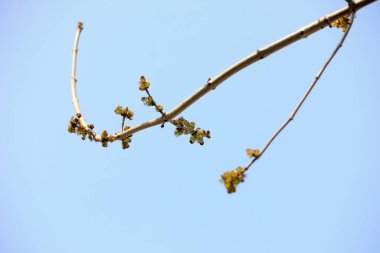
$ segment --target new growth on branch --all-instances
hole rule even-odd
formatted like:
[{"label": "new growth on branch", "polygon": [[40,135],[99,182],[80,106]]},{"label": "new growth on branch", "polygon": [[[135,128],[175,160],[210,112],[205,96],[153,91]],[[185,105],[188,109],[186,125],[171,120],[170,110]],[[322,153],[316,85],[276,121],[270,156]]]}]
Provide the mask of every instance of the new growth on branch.
[{"label": "new growth on branch", "polygon": [[315,77],[309,88],[299,102],[289,117],[279,128],[268,141],[261,150],[257,149],[247,149],[246,154],[251,160],[246,166],[222,173],[220,180],[224,185],[228,193],[232,193],[236,191],[237,186],[244,181],[246,177],[246,173],[253,163],[258,160],[282,131],[294,118],[301,107],[320,78],[326,68],[343,44],[353,23],[355,12],[376,0],[360,0],[356,2],[350,0],[346,0],[347,6],[333,13],[321,18],[291,34],[267,46],[257,50],[252,54],[233,65],[218,75],[213,78],[209,78],[206,84],[172,110],[168,112],[164,112],[164,107],[156,102],[149,90],[151,83],[147,81],[145,77],[141,76],[139,82],[139,89],[147,94],[140,99],[147,106],[154,107],[156,112],[160,113],[160,117],[135,126],[125,126],[125,119],[133,120],[134,112],[128,107],[117,106],[114,113],[122,117],[121,131],[114,134],[110,134],[104,129],[99,136],[94,130],[94,125],[87,124],[81,112],[77,95],[76,87],[77,83],[76,74],[76,65],[79,39],[83,28],[83,22],[78,22],[74,44],[71,77],[71,85],[72,101],[76,115],[70,119],[68,127],[68,132],[81,136],[82,140],[89,139],[90,141],[101,142],[103,147],[108,147],[108,143],[119,140],[123,149],[129,149],[133,134],[148,128],[159,125],[163,128],[167,122],[175,127],[174,132],[175,136],[185,135],[189,135],[189,142],[192,144],[196,142],[202,146],[204,143],[204,138],[211,138],[210,131],[197,128],[195,122],[190,122],[183,117],[175,118],[179,115],[199,99],[209,92],[215,89],[224,81],[246,67],[297,41],[310,35],[326,27],[334,27],[342,29],[343,33],[342,37],[337,46]]}]

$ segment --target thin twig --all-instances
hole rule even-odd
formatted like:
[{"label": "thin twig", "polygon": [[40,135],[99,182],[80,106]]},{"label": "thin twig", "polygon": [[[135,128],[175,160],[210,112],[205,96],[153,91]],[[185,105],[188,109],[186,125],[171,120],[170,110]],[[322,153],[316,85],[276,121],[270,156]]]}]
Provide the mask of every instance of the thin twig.
[{"label": "thin twig", "polygon": [[[350,13],[352,9],[358,10],[378,0],[360,0],[355,2],[353,7],[347,6],[337,11],[319,19],[312,23],[285,37],[265,47],[258,50],[252,54],[233,65],[218,75],[208,80],[206,84],[172,110],[166,113],[164,118],[163,116],[132,127],[125,131],[122,131],[112,136],[116,140],[123,139],[145,129],[161,124],[167,120],[169,121],[176,117],[199,99],[209,92],[215,89],[223,82],[233,75],[250,65],[301,39],[305,38],[329,25],[336,20]],[[74,108],[76,113],[80,113],[80,109],[76,91],[76,82],[75,71],[76,65],[77,47],[81,30],[78,25],[76,37],[74,45],[73,56],[72,74],[71,83],[73,102]],[[87,125],[83,117],[80,120],[80,124],[87,129]],[[101,136],[96,135],[93,140],[98,142],[102,140]]]},{"label": "thin twig", "polygon": [[149,98],[150,96],[152,99],[152,104],[156,109],[162,116],[162,117],[166,119],[166,115],[165,114],[162,110],[159,109],[157,104],[153,98],[153,95],[152,97],[150,93],[148,89],[149,88],[145,89],[146,92]]},{"label": "thin twig", "polygon": [[303,104],[309,95],[316,84],[320,79],[325,70],[336,54],[342,46],[352,26],[354,19],[354,17],[355,13],[353,12],[350,16],[348,25],[338,44],[328,59],[320,70],[315,77],[313,81],[308,89],[294,110],[290,116],[269,140],[260,152],[258,156],[253,158],[250,162],[245,168],[246,172],[252,164],[259,159],[277,137],[288,124],[292,121]]},{"label": "thin twig", "polygon": [[156,110],[158,112],[163,116],[161,117],[165,119],[162,123],[161,127],[163,128],[165,123],[168,122],[174,125],[175,126],[176,126],[173,121],[172,119],[168,119],[165,112],[159,108],[153,97],[150,93],[148,88],[146,89],[145,90],[147,94],[149,98],[150,96],[152,99],[152,103]]},{"label": "thin twig", "polygon": [[121,131],[125,130],[124,129],[125,120],[126,116],[123,116],[122,120]]}]

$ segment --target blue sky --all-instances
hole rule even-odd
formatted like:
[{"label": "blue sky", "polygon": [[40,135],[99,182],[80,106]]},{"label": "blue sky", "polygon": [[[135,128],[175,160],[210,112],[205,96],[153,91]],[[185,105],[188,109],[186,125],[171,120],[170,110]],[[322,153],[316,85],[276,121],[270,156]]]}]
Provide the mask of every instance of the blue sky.
[{"label": "blue sky", "polygon": [[128,106],[136,113],[133,125],[157,117],[155,111],[141,104],[137,82],[142,74],[152,83],[151,91],[158,102],[171,109],[203,85],[205,81],[254,51],[345,5],[345,1],[175,1],[15,1],[0,1],[0,112],[2,116],[0,164],[0,253],[153,252],[165,253],[178,252],[380,252],[380,210],[380,157],[379,78],[380,64],[380,5],[376,2],[358,12],[356,20],[346,42],[295,119],[249,172],[245,183],[239,186],[236,194],[228,195],[218,180],[221,173],[248,164],[245,148],[260,148],[289,115],[342,35],[340,30],[327,28],[255,64],[229,79],[183,113],[185,118],[210,131],[212,138],[202,146],[189,144],[186,137],[175,138],[172,126],[150,128],[134,135],[130,150],[122,150],[118,142],[105,149],[98,143],[83,142],[79,137],[67,133],[67,125],[74,112],[71,102],[70,83],[71,54],[77,21],[82,20],[85,28],[79,45],[78,66],[78,94],[82,111],[98,132],[104,129],[114,133],[120,129],[120,119],[112,112],[117,105]]}]

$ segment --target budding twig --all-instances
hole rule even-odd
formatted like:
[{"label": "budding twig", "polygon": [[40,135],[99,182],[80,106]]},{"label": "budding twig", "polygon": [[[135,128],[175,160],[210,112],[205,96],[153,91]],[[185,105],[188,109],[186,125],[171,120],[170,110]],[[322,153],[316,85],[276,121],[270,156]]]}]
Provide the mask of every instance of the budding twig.
[{"label": "budding twig", "polygon": [[[114,135],[110,135],[111,138],[115,140],[121,140],[126,138],[131,135],[143,130],[163,123],[166,121],[170,121],[180,114],[199,99],[212,90],[216,89],[220,84],[233,75],[250,65],[299,40],[308,36],[328,26],[333,22],[341,17],[350,13],[352,9],[358,10],[376,1],[377,0],[358,0],[352,7],[347,6],[337,11],[319,19],[312,23],[289,35],[269,45],[258,50],[252,54],[233,65],[218,75],[208,80],[206,84],[172,110],[166,113],[164,118],[163,116],[150,120],[141,124],[131,127],[127,130],[122,131]],[[73,105],[76,113],[81,113],[76,91],[76,66],[79,38],[84,25],[79,21],[78,25],[73,50],[72,72],[71,79],[71,86]],[[88,129],[85,119],[82,116],[79,120],[80,124],[83,128]],[[102,141],[102,137],[94,133],[94,141],[100,142]]]}]

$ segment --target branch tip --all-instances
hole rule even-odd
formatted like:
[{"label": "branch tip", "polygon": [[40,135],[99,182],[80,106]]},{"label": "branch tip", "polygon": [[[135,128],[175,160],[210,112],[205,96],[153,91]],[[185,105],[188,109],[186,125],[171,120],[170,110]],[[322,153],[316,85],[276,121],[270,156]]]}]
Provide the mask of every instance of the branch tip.
[{"label": "branch tip", "polygon": [[81,21],[79,21],[77,27],[77,29],[82,30],[83,30],[83,22]]}]

